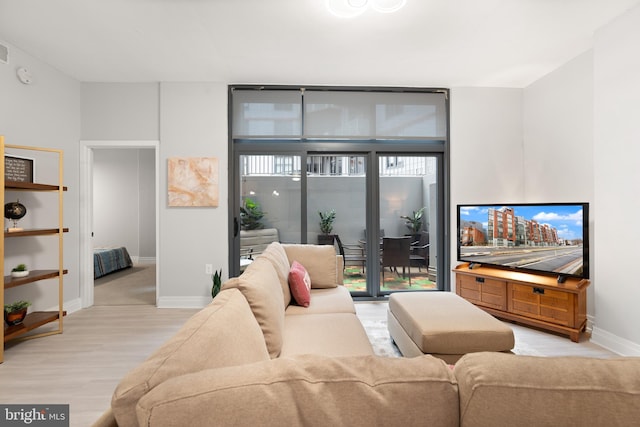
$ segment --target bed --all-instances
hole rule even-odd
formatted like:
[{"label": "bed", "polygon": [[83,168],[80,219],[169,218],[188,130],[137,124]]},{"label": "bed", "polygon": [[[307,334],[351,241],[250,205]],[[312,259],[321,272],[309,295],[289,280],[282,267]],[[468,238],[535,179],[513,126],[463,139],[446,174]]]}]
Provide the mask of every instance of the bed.
[{"label": "bed", "polygon": [[94,279],[104,276],[113,272],[132,267],[133,263],[129,254],[125,247],[121,247],[117,248],[94,248]]}]

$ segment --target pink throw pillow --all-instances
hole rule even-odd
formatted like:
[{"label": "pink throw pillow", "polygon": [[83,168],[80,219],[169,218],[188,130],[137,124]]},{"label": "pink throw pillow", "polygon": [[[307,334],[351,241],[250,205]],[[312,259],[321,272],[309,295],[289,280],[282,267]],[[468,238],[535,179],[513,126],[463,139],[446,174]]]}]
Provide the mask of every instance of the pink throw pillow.
[{"label": "pink throw pillow", "polygon": [[310,295],[311,283],[309,275],[305,268],[301,264],[296,261],[294,261],[291,266],[288,278],[288,280],[292,296],[297,304],[304,307],[308,307],[310,303]]}]

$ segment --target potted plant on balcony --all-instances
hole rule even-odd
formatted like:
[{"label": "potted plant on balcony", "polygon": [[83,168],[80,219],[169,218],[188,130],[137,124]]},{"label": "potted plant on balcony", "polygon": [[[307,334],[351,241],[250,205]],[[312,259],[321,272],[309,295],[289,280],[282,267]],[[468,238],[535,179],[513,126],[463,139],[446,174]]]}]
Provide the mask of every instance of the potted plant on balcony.
[{"label": "potted plant on balcony", "polygon": [[263,229],[264,227],[261,221],[265,214],[258,203],[247,197],[244,202],[244,206],[240,206],[240,210],[241,230],[252,230]]},{"label": "potted plant on balcony", "polygon": [[404,215],[400,218],[405,220],[405,224],[411,231],[411,236],[413,236],[415,240],[419,240],[420,236],[420,232],[423,224],[423,220],[422,222],[425,206],[416,211],[413,211],[412,215]]},{"label": "potted plant on balcony", "polygon": [[30,302],[24,300],[20,300],[8,305],[4,305],[4,318],[7,325],[12,326],[17,325],[22,323],[26,316],[28,308],[31,304]]},{"label": "potted plant on balcony", "polygon": [[318,213],[320,217],[320,230],[322,234],[318,235],[318,244],[324,244],[333,245],[334,239],[334,235],[331,233],[333,229],[333,224],[336,217],[336,213],[333,209],[325,212],[319,211]]}]

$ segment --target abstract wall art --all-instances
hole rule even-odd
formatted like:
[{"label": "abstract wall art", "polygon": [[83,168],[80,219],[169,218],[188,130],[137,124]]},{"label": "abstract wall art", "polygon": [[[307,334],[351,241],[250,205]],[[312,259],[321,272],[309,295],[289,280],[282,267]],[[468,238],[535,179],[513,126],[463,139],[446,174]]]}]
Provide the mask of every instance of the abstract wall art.
[{"label": "abstract wall art", "polygon": [[218,178],[218,159],[214,157],[174,157],[168,159],[168,205],[179,207],[217,207],[219,199]]}]

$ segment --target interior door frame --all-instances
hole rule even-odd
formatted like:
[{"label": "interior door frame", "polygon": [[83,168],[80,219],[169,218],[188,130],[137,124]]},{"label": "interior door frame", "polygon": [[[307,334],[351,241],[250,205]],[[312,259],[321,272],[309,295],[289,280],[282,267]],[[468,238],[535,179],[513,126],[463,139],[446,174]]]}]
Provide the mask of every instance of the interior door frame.
[{"label": "interior door frame", "polygon": [[155,140],[146,141],[142,140],[123,141],[111,140],[80,140],[80,179],[79,184],[80,243],[79,259],[80,295],[82,309],[94,305],[93,249],[92,241],[93,217],[93,153],[95,149],[154,149],[155,156],[155,188],[156,206],[155,210],[156,226],[155,234],[156,246],[155,258],[156,262],[156,307],[158,303],[160,278],[159,273],[160,260],[159,255],[159,205],[160,201],[159,192],[159,141]]}]

